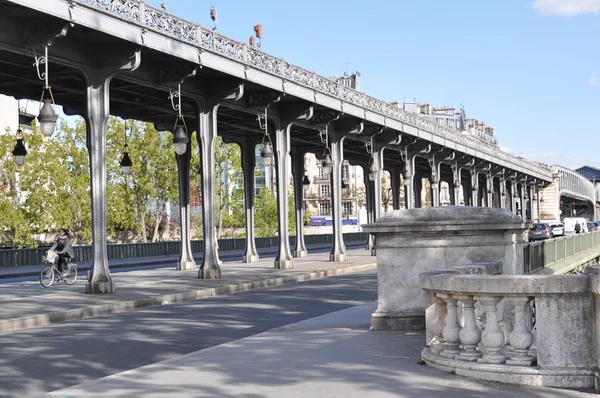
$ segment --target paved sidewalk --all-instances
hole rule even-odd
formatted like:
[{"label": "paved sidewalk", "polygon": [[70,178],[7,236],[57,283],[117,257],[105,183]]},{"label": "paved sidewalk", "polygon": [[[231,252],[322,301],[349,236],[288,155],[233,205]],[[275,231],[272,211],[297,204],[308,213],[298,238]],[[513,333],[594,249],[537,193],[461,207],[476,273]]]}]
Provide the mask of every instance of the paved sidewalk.
[{"label": "paved sidewalk", "polygon": [[376,308],[376,302],[367,305],[354,307],[168,360],[43,395],[47,397],[93,398],[98,397],[125,398],[136,397],[155,398],[220,397],[278,398],[331,397],[357,398],[420,397],[453,397],[494,398],[533,397],[540,398],[595,397],[593,393],[538,387],[523,387],[492,382],[481,382],[450,374],[419,364],[420,354],[424,341],[424,333],[388,332],[368,332],[370,315]]},{"label": "paved sidewalk", "polygon": [[[110,270],[126,268],[149,266],[165,264],[175,264],[179,258],[178,254],[170,256],[164,256],[142,257],[108,260]],[[40,265],[11,267],[0,267],[0,279],[36,276],[38,276],[43,266],[40,260]],[[230,251],[221,251],[219,254],[221,260],[229,260],[236,259],[241,261],[244,254],[244,250],[232,250]],[[331,250],[331,244],[306,245],[309,252],[317,250]],[[277,253],[278,248],[262,248],[258,250],[259,256],[269,256]],[[78,267],[79,271],[89,271],[91,264],[90,260],[85,262],[76,262]],[[348,249],[364,247],[364,242],[353,241],[345,244]],[[202,260],[204,253],[193,253],[194,258],[197,262]]]},{"label": "paved sidewalk", "polygon": [[178,271],[172,268],[138,269],[113,274],[117,289],[116,294],[104,295],[89,295],[84,293],[86,281],[82,277],[73,287],[60,283],[45,289],[36,281],[17,282],[0,284],[0,332],[46,325],[72,320],[134,310],[140,308],[162,305],[259,288],[372,269],[376,267],[375,259],[363,248],[348,250],[348,261],[341,263],[329,262],[329,252],[315,252],[304,258],[294,260],[294,270],[277,270],[273,268],[273,258],[263,258],[259,263],[245,264],[238,262],[224,262],[221,266],[223,279],[215,280],[198,280],[197,271]]}]

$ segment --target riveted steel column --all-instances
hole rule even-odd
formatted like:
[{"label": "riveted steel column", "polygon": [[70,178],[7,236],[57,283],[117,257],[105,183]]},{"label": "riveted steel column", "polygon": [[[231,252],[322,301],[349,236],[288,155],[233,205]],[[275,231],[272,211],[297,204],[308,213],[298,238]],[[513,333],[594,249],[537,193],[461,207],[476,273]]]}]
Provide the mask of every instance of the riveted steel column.
[{"label": "riveted steel column", "polygon": [[390,182],[392,193],[392,202],[393,210],[400,210],[400,185],[401,181],[400,176],[400,169],[396,167],[392,167],[394,168],[389,168],[390,178]]},{"label": "riveted steel column", "polygon": [[331,140],[330,144],[331,156],[333,163],[333,167],[330,176],[332,195],[331,193],[332,200],[333,242],[332,249],[330,253],[330,261],[337,262],[342,262],[346,260],[346,249],[343,238],[342,227],[342,179],[343,155],[343,145],[344,137],[334,132],[330,134]]},{"label": "riveted steel column", "polygon": [[493,177],[491,173],[492,172],[487,172],[486,175],[486,183],[487,195],[486,206],[489,207],[493,207],[493,195],[494,191],[493,182]]},{"label": "riveted steel column", "polygon": [[516,215],[517,213],[517,209],[516,204],[517,206],[516,200],[518,197],[517,187],[516,180],[512,178],[511,183],[511,208],[512,212]]},{"label": "riveted steel column", "polygon": [[289,269],[293,268],[293,260],[289,243],[288,197],[288,189],[290,164],[289,160],[290,150],[290,132],[292,123],[288,123],[277,127],[275,135],[276,147],[275,154],[277,203],[278,213],[278,226],[279,248],[274,265],[275,269]]},{"label": "riveted steel column", "polygon": [[415,192],[414,187],[415,183],[414,178],[414,157],[410,157],[412,158],[406,160],[404,176],[405,194],[406,209],[413,209],[415,206]]},{"label": "riveted steel column", "polygon": [[478,197],[479,187],[478,174],[477,170],[473,167],[470,169],[471,183],[471,189],[472,201],[471,206],[479,206]]},{"label": "riveted steel column", "polygon": [[[363,166],[363,176],[365,187],[365,194],[367,214],[367,222],[371,223],[375,222],[374,211],[374,182],[369,179],[369,166]],[[368,238],[364,249],[372,251],[374,246],[373,234],[368,234]]]},{"label": "riveted steel column", "polygon": [[253,263],[259,261],[259,255],[256,248],[255,239],[255,230],[254,225],[255,221],[254,214],[254,180],[255,176],[254,174],[256,163],[255,153],[256,147],[256,141],[250,137],[239,141],[241,150],[241,155],[244,184],[244,197],[246,217],[246,246],[244,255],[242,261],[245,263]]},{"label": "riveted steel column", "polygon": [[110,115],[109,104],[109,88],[112,74],[107,75],[98,71],[89,71],[88,76],[88,86],[86,90],[86,120],[87,146],[89,155],[91,188],[93,256],[91,270],[86,287],[86,293],[93,294],[115,293],[116,289],[115,283],[110,274],[107,257],[106,227],[106,126]]},{"label": "riveted steel column", "polygon": [[110,113],[109,89],[111,80],[115,73],[122,71],[135,71],[141,63],[141,50],[135,50],[133,54],[119,59],[120,55],[113,53],[117,58],[108,57],[93,63],[100,68],[102,62],[112,65],[101,69],[84,69],[87,87],[86,92],[86,142],[89,155],[92,215],[92,221],[93,257],[86,286],[86,294],[97,294],[114,293],[116,288],[108,267],[106,233],[106,127]]},{"label": "riveted steel column", "polygon": [[194,270],[196,266],[191,247],[190,208],[190,172],[191,150],[191,141],[189,141],[186,152],[182,155],[175,155],[177,163],[179,186],[180,224],[181,246],[180,258],[177,263],[177,270]]},{"label": "riveted steel column", "polygon": [[296,244],[293,254],[295,258],[301,258],[307,256],[308,252],[305,244],[304,235],[304,225],[303,221],[304,217],[304,188],[303,184],[304,172],[304,163],[306,150],[299,147],[292,148],[291,158],[292,162],[292,169],[294,189],[295,212],[296,226]]},{"label": "riveted steel column", "polygon": [[436,168],[432,169],[432,173],[430,182],[432,195],[432,206],[435,207],[439,207],[440,205],[440,193],[439,182],[440,184],[439,176],[435,170],[435,169]]},{"label": "riveted steel column", "polygon": [[506,205],[506,179],[502,176],[499,177],[500,197],[500,208],[504,209],[504,208],[508,207]]},{"label": "riveted steel column", "polygon": [[461,182],[461,169],[458,165],[458,161],[452,161],[451,165],[453,176],[453,190],[452,195],[454,199],[453,205],[460,206],[460,195],[462,187]]},{"label": "riveted steel column", "polygon": [[205,279],[217,279],[221,278],[220,260],[219,260],[217,247],[215,210],[215,186],[214,182],[215,168],[215,149],[217,134],[217,111],[220,104],[215,104],[206,102],[199,114],[198,120],[197,137],[200,149],[200,167],[202,191],[203,235],[203,259],[198,274],[198,278]]}]

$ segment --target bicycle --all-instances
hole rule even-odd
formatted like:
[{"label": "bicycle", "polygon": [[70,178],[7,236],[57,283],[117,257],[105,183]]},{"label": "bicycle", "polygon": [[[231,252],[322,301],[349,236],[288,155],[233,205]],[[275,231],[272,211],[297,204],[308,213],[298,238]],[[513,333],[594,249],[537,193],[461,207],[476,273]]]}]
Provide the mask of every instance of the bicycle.
[{"label": "bicycle", "polygon": [[45,265],[40,274],[40,282],[43,287],[48,288],[53,284],[55,280],[59,283],[62,279],[68,285],[73,285],[76,281],[78,277],[78,270],[76,264],[72,263],[67,258],[67,272],[60,272],[57,267],[58,255],[55,251],[49,251],[46,256],[43,257],[43,261]]}]

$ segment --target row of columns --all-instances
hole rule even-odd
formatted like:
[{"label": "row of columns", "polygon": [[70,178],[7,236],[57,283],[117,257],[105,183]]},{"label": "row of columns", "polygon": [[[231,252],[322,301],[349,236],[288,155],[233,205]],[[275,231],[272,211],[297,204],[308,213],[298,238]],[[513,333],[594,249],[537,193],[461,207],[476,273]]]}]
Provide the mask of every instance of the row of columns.
[{"label": "row of columns", "polygon": [[[86,70],[88,84],[86,110],[87,145],[90,157],[93,235],[93,261],[86,288],[87,293],[111,293],[116,290],[108,267],[106,244],[106,138],[105,131],[109,116],[109,86],[114,74],[124,70],[134,71],[139,65],[140,52],[118,67]],[[303,190],[304,152],[300,149],[290,150],[290,130],[295,122],[312,118],[312,106],[285,112],[274,118],[274,159],[277,187],[279,245],[274,267],[280,269],[293,268],[293,258],[306,257],[307,251],[303,236]],[[196,128],[200,154],[203,218],[203,259],[198,270],[198,277],[205,279],[220,278],[221,274],[217,245],[214,199],[215,149],[217,134],[217,111],[223,100],[239,100],[243,94],[243,85],[238,83],[212,91],[212,97],[194,97],[197,113]],[[407,208],[419,207],[421,178],[415,173],[415,160],[418,156],[429,157],[434,206],[439,206],[439,187],[442,164],[449,163],[455,173],[452,181],[453,203],[458,204],[463,167],[471,171],[470,187],[466,187],[471,196],[471,204],[479,204],[479,175],[487,172],[486,205],[492,206],[493,181],[490,166],[455,163],[453,153],[431,153],[431,144],[426,144],[419,147],[404,147],[399,150],[405,164],[404,175],[404,188]],[[331,177],[333,228],[333,240],[330,261],[346,261],[346,252],[342,231],[342,167],[344,160],[344,139],[350,133],[363,131],[355,128],[330,132],[330,149],[333,166]],[[242,261],[249,263],[259,261],[254,232],[254,178],[256,138],[250,137],[235,139],[241,147],[243,169],[246,213],[246,249]],[[183,155],[176,155],[179,177],[181,232],[181,253],[178,263],[178,270],[196,269],[190,242],[189,177],[191,142],[187,150]],[[364,170],[368,221],[373,222],[380,217],[382,188],[381,177],[384,166],[383,153],[386,145],[374,144],[372,148],[372,160],[377,171],[373,182],[368,177],[370,165],[363,165]],[[288,183],[291,171],[294,183],[296,228],[296,246],[292,254],[289,242],[288,197]],[[396,210],[400,205],[400,169],[396,168],[390,170],[393,190],[393,205]],[[530,189],[521,183],[520,196],[524,202]],[[500,197],[506,189],[504,175],[500,177]],[[511,180],[512,196],[516,195],[516,175]],[[513,197],[509,204],[516,213],[516,202]],[[374,242],[370,237],[366,247],[372,250]],[[502,198],[500,202],[501,207],[507,202]]]}]

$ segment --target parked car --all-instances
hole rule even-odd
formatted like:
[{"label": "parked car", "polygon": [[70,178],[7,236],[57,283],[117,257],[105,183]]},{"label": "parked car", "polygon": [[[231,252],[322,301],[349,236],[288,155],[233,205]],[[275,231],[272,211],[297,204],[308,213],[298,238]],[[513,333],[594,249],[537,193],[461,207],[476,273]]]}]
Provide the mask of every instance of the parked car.
[{"label": "parked car", "polygon": [[565,235],[564,228],[564,224],[560,222],[556,222],[550,224],[551,233],[553,237],[559,236],[563,236]]},{"label": "parked car", "polygon": [[587,224],[587,232],[592,232],[597,231],[597,227],[595,223],[590,221],[588,221]]},{"label": "parked car", "polygon": [[549,224],[543,223],[537,223],[532,225],[528,232],[528,237],[529,241],[538,240],[549,239],[553,237],[551,229]]}]

